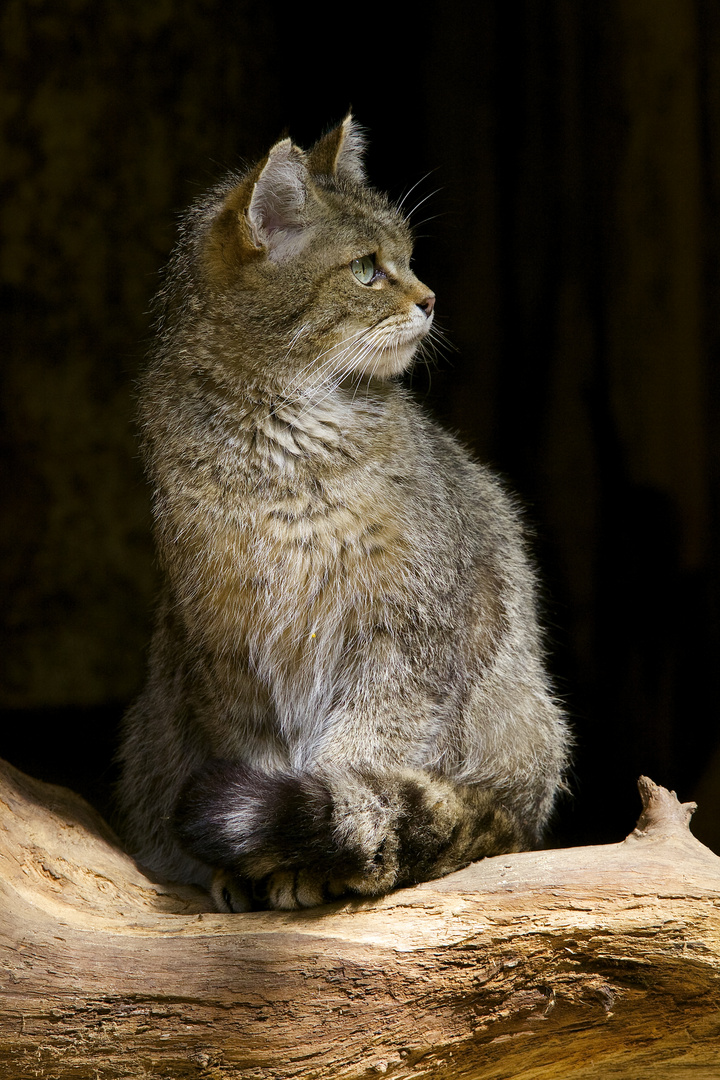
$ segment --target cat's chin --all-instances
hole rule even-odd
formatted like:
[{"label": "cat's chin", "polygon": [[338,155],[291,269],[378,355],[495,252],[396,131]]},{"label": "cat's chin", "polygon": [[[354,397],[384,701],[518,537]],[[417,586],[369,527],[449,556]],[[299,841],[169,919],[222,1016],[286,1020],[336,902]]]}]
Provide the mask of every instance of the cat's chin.
[{"label": "cat's chin", "polygon": [[418,341],[405,344],[397,344],[375,352],[364,364],[355,369],[356,373],[364,379],[387,380],[402,373],[408,369],[412,362],[418,347]]},{"label": "cat's chin", "polygon": [[426,335],[426,330],[424,326],[419,334],[416,327],[403,327],[401,331],[393,336],[383,348],[379,347],[362,367],[362,376],[380,379],[389,379],[406,371],[412,363],[422,340]]}]

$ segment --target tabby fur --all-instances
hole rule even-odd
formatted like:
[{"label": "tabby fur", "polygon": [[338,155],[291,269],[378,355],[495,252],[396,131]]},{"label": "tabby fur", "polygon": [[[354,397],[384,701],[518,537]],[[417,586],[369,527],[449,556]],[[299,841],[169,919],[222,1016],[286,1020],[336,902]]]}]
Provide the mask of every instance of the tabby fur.
[{"label": "tabby fur", "polygon": [[[548,685],[536,612],[536,587],[516,506],[499,481],[422,411],[398,381],[434,325],[434,295],[411,271],[412,234],[402,211],[365,183],[362,133],[350,116],[306,153],[284,138],[253,169],[229,177],[186,214],[158,303],[158,340],[141,388],[140,409],[145,458],[154,494],[155,533],[163,580],[146,687],[126,718],[119,793],[129,845],[141,863],[160,876],[207,887],[220,910],[309,907],[346,894],[369,895],[443,875],[477,858],[538,844],[563,778],[568,744],[566,725]],[[363,283],[356,270],[370,256],[374,276]]]}]

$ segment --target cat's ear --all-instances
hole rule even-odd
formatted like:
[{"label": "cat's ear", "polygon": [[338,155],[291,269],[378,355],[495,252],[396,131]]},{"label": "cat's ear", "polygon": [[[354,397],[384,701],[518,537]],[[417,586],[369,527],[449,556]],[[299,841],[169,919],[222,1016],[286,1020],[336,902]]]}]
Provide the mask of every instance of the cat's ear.
[{"label": "cat's ear", "polygon": [[311,173],[336,177],[341,180],[362,185],[366,179],[363,159],[366,143],[362,128],[356,122],[349,112],[343,122],[320,139],[308,154],[308,168]]},{"label": "cat's ear", "polygon": [[271,259],[279,260],[296,252],[303,242],[302,233],[307,223],[305,211],[308,195],[308,169],[303,151],[286,138],[273,146],[254,185],[245,216],[251,240],[257,249],[265,249]]}]

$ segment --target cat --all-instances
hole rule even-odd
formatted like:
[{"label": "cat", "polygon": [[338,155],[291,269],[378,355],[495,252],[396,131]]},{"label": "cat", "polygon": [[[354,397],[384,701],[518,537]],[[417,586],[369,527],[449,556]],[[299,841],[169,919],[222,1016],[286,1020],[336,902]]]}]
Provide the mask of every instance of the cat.
[{"label": "cat", "polygon": [[129,847],[141,863],[161,877],[204,886],[219,911],[306,908],[344,896],[372,896],[446,874],[484,856],[520,850],[538,844],[564,779],[569,743],[566,721],[549,687],[536,611],[536,588],[517,507],[500,482],[422,411],[399,381],[433,326],[435,297],[410,268],[413,239],[401,210],[365,182],[363,133],[350,115],[305,153],[286,137],[249,171],[230,176],[187,213],[158,300],[158,340],[139,394],[145,461],[153,488],[156,543],[163,579],[146,686],[124,722],[119,793]]}]

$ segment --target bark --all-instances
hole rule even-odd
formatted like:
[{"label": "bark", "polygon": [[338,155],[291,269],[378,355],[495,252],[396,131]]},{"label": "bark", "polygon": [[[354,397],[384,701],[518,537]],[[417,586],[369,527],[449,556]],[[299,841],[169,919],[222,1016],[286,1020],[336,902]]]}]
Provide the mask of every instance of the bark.
[{"label": "bark", "polygon": [[687,825],[694,807],[642,778],[643,813],[634,831],[620,844],[503,856],[486,860],[445,878],[372,901],[347,901],[305,913],[211,914],[200,891],[152,883],[123,852],[112,832],[81,798],[3,767],[0,773],[0,1077],[90,1080],[166,1078],[208,1080],[357,1080],[381,1077],[456,1080],[633,1078],[715,1080],[720,1074],[720,859],[692,837]]}]

